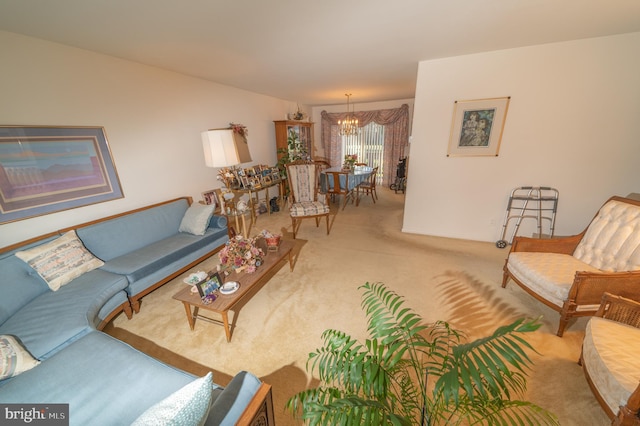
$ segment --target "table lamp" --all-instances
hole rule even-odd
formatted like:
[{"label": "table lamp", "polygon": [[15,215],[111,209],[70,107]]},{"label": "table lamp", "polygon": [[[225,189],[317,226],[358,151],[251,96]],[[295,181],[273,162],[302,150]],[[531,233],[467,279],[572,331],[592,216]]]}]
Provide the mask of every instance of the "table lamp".
[{"label": "table lamp", "polygon": [[211,167],[229,167],[252,161],[246,139],[242,136],[234,133],[233,129],[211,129],[202,133],[202,139],[206,166]]},{"label": "table lamp", "polygon": [[[211,129],[201,133],[206,167],[213,167],[230,168],[232,170],[242,163],[246,163],[252,161],[248,147],[248,144],[245,137],[228,128],[226,129]],[[225,186],[230,187],[229,182],[225,179]]]}]

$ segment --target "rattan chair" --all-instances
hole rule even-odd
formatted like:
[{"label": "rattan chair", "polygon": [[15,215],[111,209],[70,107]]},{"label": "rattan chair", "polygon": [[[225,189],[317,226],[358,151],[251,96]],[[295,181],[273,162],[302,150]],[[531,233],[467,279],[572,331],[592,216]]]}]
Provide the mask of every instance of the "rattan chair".
[{"label": "rattan chair", "polygon": [[[629,345],[635,345],[635,352],[637,353],[640,324],[640,303],[618,296],[609,293],[605,293],[599,308],[594,317],[588,323],[580,360],[586,379],[596,398],[612,421],[611,425],[622,426],[640,426],[640,385],[636,386],[634,390],[630,389],[629,383],[638,382],[640,377],[628,377],[624,381],[614,375],[623,375],[630,372],[629,366],[634,365],[637,360],[629,351]],[[621,352],[625,353],[626,363],[617,354]],[[596,318],[602,318],[601,323],[593,324]],[[625,395],[622,402],[620,395]],[[627,386],[622,385],[627,382]]]},{"label": "rattan chair", "polygon": [[295,239],[302,220],[308,218],[314,218],[318,228],[321,216],[326,218],[327,236],[330,232],[329,223],[329,218],[330,208],[326,194],[320,194],[317,182],[318,178],[317,164],[310,162],[295,162],[286,164],[287,175],[290,191],[290,215],[292,220],[293,232],[293,238]]},{"label": "rattan chair", "polygon": [[505,263],[502,287],[511,279],[530,295],[561,314],[557,334],[562,336],[569,320],[574,317],[595,315],[603,294],[608,292],[635,300],[640,300],[640,201],[619,197],[611,197],[599,210],[587,228],[581,234],[561,238],[543,239],[520,237],[515,238]]}]

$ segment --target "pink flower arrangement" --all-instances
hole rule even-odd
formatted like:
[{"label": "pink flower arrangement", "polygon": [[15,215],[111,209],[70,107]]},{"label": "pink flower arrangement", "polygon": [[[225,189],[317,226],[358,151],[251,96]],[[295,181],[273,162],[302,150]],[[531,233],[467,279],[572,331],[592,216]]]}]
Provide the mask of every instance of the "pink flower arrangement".
[{"label": "pink flower arrangement", "polygon": [[242,124],[236,123],[229,123],[230,128],[234,131],[233,132],[238,134],[245,138],[248,136],[248,131],[247,127]]},{"label": "pink flower arrangement", "polygon": [[343,168],[346,169],[353,169],[354,165],[357,160],[357,154],[346,154],[344,158]]},{"label": "pink flower arrangement", "polygon": [[218,270],[225,270],[223,271],[235,270],[239,272],[244,271],[248,273],[253,273],[262,264],[264,253],[260,248],[256,247],[255,242],[255,238],[245,238],[241,235],[237,235],[229,240],[223,249],[218,254],[221,263],[218,267]]}]

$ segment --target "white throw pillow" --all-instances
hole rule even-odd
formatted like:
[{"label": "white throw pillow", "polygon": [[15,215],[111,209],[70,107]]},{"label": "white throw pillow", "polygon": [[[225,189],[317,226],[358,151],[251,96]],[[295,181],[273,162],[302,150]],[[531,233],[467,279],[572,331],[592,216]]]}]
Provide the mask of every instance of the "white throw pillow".
[{"label": "white throw pillow", "polygon": [[210,372],[205,376],[197,379],[167,397],[149,408],[136,419],[131,426],[156,425],[168,426],[175,425],[203,425],[208,415],[212,400],[213,383],[212,382],[212,373]]},{"label": "white throw pillow", "polygon": [[60,237],[48,243],[27,250],[16,252],[16,256],[28,264],[46,281],[50,288],[54,291],[85,273],[102,266],[104,262],[97,258],[86,249],[73,230],[64,234]]},{"label": "white throw pillow", "polygon": [[204,235],[209,223],[211,217],[215,208],[215,205],[206,205],[197,203],[193,203],[186,211],[179,227],[179,232],[185,232],[197,235]]},{"label": "white throw pillow", "polygon": [[33,358],[30,353],[26,350],[16,338],[10,335],[0,335],[0,381],[17,375],[38,365],[40,362]]}]

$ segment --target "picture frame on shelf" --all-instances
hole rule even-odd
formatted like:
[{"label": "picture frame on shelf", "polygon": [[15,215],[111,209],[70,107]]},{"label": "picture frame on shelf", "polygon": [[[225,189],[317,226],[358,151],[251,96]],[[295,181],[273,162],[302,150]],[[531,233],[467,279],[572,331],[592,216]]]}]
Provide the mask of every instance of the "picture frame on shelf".
[{"label": "picture frame on shelf", "polygon": [[498,156],[509,104],[510,97],[455,101],[447,156]]},{"label": "picture frame on shelf", "polygon": [[220,203],[219,203],[217,194],[215,190],[216,189],[212,189],[201,193],[203,198],[204,204],[209,205],[215,205],[214,210],[220,207]]},{"label": "picture frame on shelf", "polygon": [[274,167],[272,168],[271,169],[271,176],[273,181],[277,181],[281,180],[281,177],[280,170],[278,167]]},{"label": "picture frame on shelf", "polygon": [[250,187],[250,185],[249,178],[245,176],[244,175],[241,179],[241,181],[242,187],[246,189]]}]

